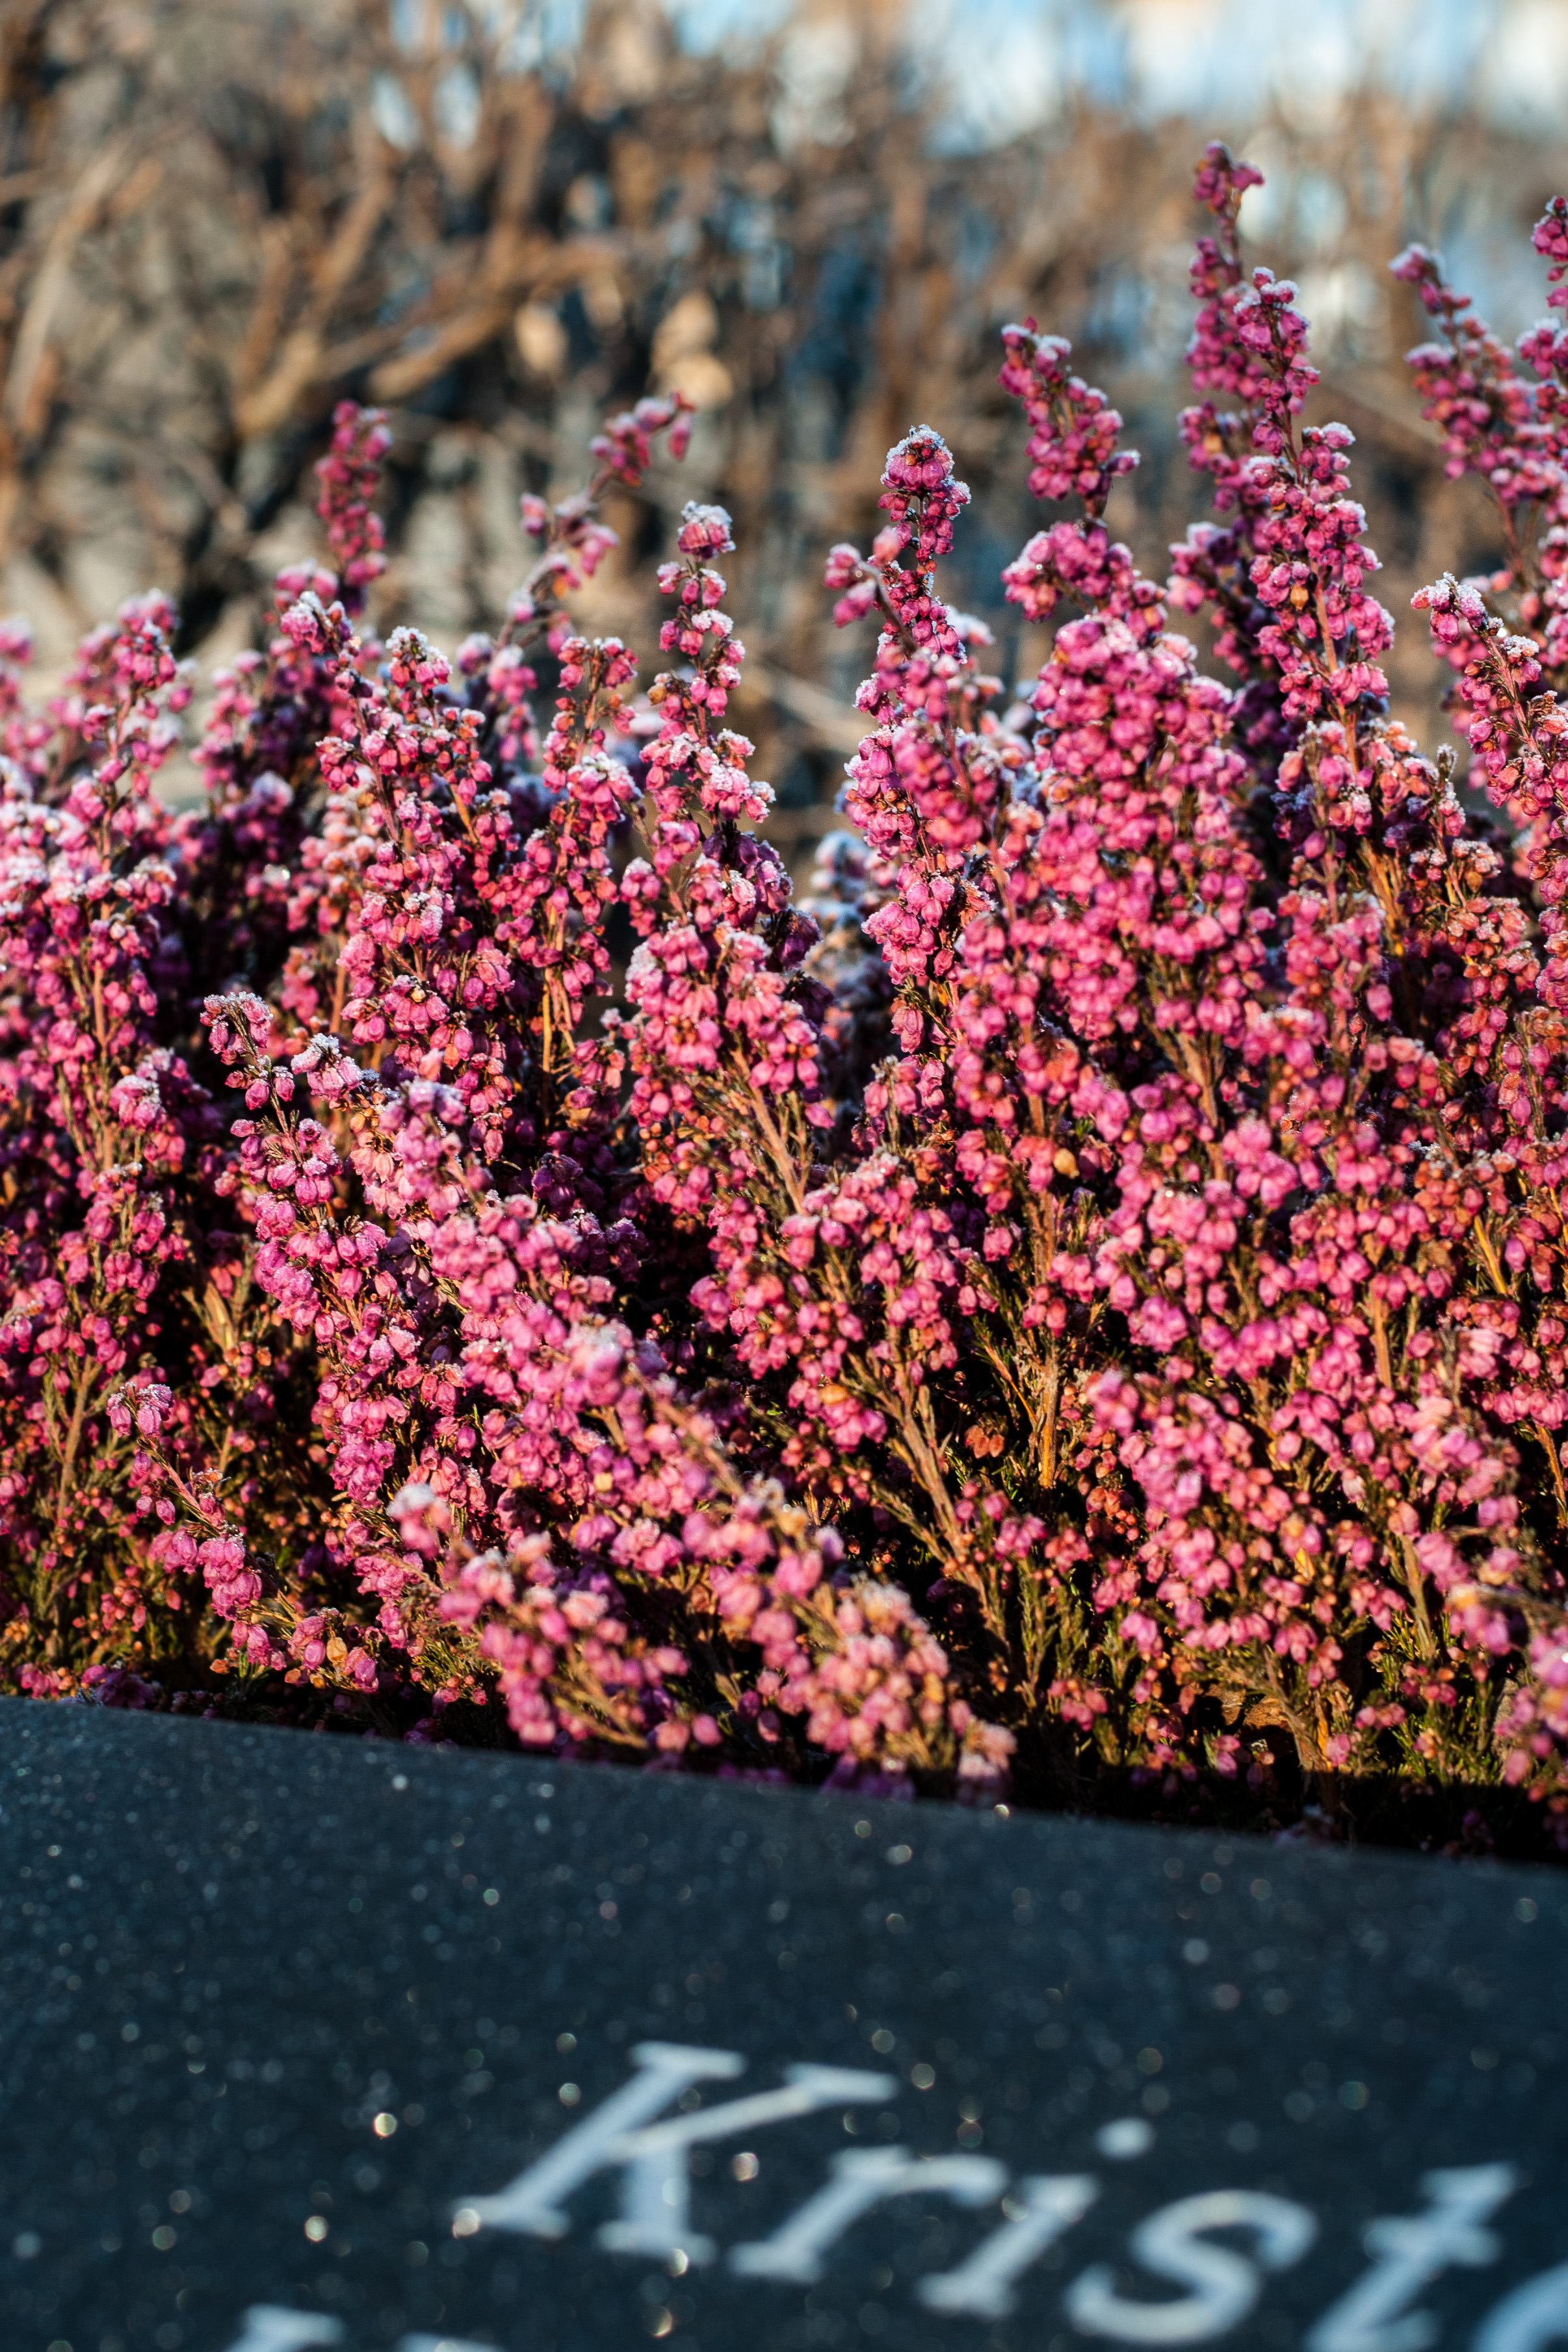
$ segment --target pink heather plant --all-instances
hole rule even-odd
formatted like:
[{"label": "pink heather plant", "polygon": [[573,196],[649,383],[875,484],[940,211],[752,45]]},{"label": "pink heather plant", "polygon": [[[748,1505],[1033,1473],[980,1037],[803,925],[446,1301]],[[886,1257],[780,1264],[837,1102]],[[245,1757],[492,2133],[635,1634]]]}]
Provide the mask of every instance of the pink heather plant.
[{"label": "pink heather plant", "polygon": [[[1417,247],[1399,260],[1439,333],[1411,362],[1454,473],[1478,473],[1497,500],[1506,565],[1422,592],[1473,781],[1509,821],[1477,820],[1386,710],[1389,643],[1342,426],[1300,424],[1314,375],[1292,287],[1241,265],[1237,214],[1255,173],[1215,146],[1203,162],[1188,451],[1215,498],[1160,588],[1105,529],[1121,422],[1033,323],[1006,330],[1002,380],[1028,418],[1031,489],[1065,509],[1005,569],[1006,597],[1055,633],[1037,678],[1009,708],[978,625],[943,601],[938,572],[969,496],[940,436],[920,427],[889,454],[875,542],[829,557],[840,622],[879,624],[844,811],[804,904],[756,826],[772,798],[726,715],[745,656],[723,607],[727,515],[690,505],[661,576],[666,668],[637,698],[632,654],[575,632],[568,601],[612,542],[594,501],[684,439],[679,397],[613,422],[583,498],[522,511],[541,552],[500,632],[444,657],[415,633],[355,634],[381,556],[378,418],[341,408],[320,502],[333,569],[281,574],[272,642],[218,680],[200,748],[206,809],[172,819],[150,790],[192,689],[156,596],[96,635],[45,715],[22,699],[23,631],[0,640],[4,801],[0,1484],[5,1681],[32,1694],[341,1717],[425,1738],[448,1732],[900,1788],[1071,1790],[1110,1766],[1335,1786],[1344,1773],[1522,1784],[1568,1818],[1568,327],[1542,325],[1509,354]],[[1557,309],[1568,309],[1568,204],[1536,228]],[[1212,623],[1223,683],[1166,623],[1170,605]],[[617,1003],[609,936],[618,908],[638,937]]]}]

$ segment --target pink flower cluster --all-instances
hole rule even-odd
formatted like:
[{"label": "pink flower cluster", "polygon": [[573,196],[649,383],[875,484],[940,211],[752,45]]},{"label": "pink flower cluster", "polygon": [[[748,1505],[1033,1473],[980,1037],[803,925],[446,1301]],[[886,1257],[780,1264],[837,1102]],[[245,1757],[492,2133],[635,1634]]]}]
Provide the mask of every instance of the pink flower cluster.
[{"label": "pink flower cluster", "polygon": [[[1477,782],[1504,814],[1482,823],[1386,711],[1389,642],[1342,427],[1300,423],[1315,375],[1293,287],[1242,262],[1238,215],[1257,174],[1216,146],[1203,160],[1187,449],[1215,505],[1152,581],[1109,532],[1107,499],[1134,462],[1115,413],[1033,322],[1005,330],[1002,383],[1024,410],[1032,490],[1060,507],[1003,572],[1003,593],[1052,634],[1037,677],[1010,692],[940,577],[970,497],[939,434],[921,426],[889,454],[876,538],[828,557],[838,621],[878,630],[843,812],[803,898],[761,832],[773,797],[730,713],[746,656],[726,606],[727,514],[689,505],[661,571],[663,667],[639,694],[634,654],[576,625],[569,601],[613,543],[595,501],[683,443],[679,397],[611,421],[581,497],[522,504],[539,553],[500,631],[444,656],[409,629],[379,642],[362,617],[384,557],[374,501],[384,426],[345,408],[321,470],[330,567],[283,573],[268,645],[215,682],[198,750],[207,805],[174,820],[150,791],[191,694],[160,599],[128,607],[41,714],[24,696],[25,635],[0,635],[0,1671],[15,1688],[114,1702],[332,1713],[416,1738],[494,1736],[884,1790],[1047,1791],[1120,1768],[1331,1789],[1349,1772],[1521,1784],[1568,1818],[1568,346],[1546,325],[1511,360],[1421,253],[1396,263],[1439,326],[1412,365],[1451,463],[1491,485],[1506,563],[1422,594]],[[1563,305],[1568,210],[1554,205],[1535,236]],[[1172,607],[1212,623],[1223,682],[1169,623]]]}]

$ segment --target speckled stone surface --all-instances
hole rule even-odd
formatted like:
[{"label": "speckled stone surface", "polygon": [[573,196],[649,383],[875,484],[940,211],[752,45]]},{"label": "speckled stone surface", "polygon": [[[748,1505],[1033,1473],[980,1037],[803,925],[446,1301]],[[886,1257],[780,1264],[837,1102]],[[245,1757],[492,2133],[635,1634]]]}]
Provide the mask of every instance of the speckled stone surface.
[{"label": "speckled stone surface", "polygon": [[1568,1880],[1552,1874],[908,1806],[12,1703],[0,1707],[0,2032],[4,2043],[0,2293],[5,2352],[287,2352],[305,2344],[620,2352],[648,2339],[714,2352],[900,2351],[1051,2352],[1096,2342],[1307,2346],[1310,2352],[1415,2352],[1428,2343],[1527,2352],[1568,2336]]}]

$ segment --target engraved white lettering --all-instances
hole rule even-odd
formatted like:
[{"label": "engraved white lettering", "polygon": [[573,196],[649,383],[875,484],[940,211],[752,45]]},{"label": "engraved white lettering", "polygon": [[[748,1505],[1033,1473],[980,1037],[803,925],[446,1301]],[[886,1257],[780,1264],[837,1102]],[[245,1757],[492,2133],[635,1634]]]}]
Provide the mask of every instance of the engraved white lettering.
[{"label": "engraved white lettering", "polygon": [[[1261,2286],[1258,2267],[1281,2271],[1300,2259],[1317,2237],[1317,2222],[1307,2208],[1274,2195],[1238,2190],[1215,2190],[1183,2199],[1152,2214],[1133,2231],[1129,2245],[1134,2260],[1152,2273],[1194,2290],[1177,2302],[1152,2303],[1121,2296],[1109,2268],[1098,2264],[1079,2275],[1065,2297],[1068,2316],[1079,2331],[1132,2344],[1164,2345],[1193,2343],[1218,2336],[1237,2323],[1255,2305]],[[1226,2248],[1205,2243],[1206,2232],[1233,2229],[1247,2231],[1256,2238],[1256,2262]]]},{"label": "engraved white lettering", "polygon": [[342,2322],[326,2315],[299,2311],[287,2307],[264,2305],[250,2306],[243,2315],[243,2331],[230,2348],[230,2352],[302,2352],[303,2347],[333,2345],[341,2341],[343,2332]]},{"label": "engraved white lettering", "polygon": [[704,2080],[731,2079],[745,2071],[746,2058],[731,2052],[647,2042],[635,2046],[631,2054],[637,2072],[616,2093],[583,2119],[543,2157],[495,2195],[461,2200],[454,2230],[464,2236],[481,2225],[552,2239],[564,2236],[571,2224],[563,2201],[590,2177],[620,2162],[613,2152],[626,2134],[647,2122],[683,2091]]},{"label": "engraved white lettering", "polygon": [[438,2336],[428,2333],[405,2334],[398,2342],[395,2352],[493,2352],[493,2347],[480,2345],[468,2340]]},{"label": "engraved white lettering", "polygon": [[908,2194],[942,2194],[972,2208],[998,2198],[1007,2179],[1005,2168],[994,2158],[973,2155],[921,2158],[901,2147],[843,2152],[834,2160],[832,2179],[768,2240],[739,2244],[731,2251],[730,2265],[743,2274],[807,2284],[820,2277],[826,2251],[862,2215],[887,2199]]},{"label": "engraved white lettering", "polygon": [[1374,2266],[1318,2322],[1306,2338],[1307,2352],[1421,2352],[1440,2332],[1432,2314],[1405,2309],[1414,2296],[1449,2266],[1480,2267],[1496,2260],[1500,2248],[1494,2233],[1480,2226],[1518,2185],[1518,2172],[1509,2164],[1428,2171],[1419,2184],[1433,2203],[1423,2215],[1377,2218],[1366,2229],[1363,2242]]},{"label": "engraved white lettering", "polygon": [[621,2137],[609,2152],[626,2169],[622,2218],[600,2227],[597,2239],[608,2250],[661,2258],[681,2251],[693,2263],[711,2261],[718,2250],[711,2240],[691,2231],[689,2221],[689,2148],[705,2140],[725,2137],[831,2106],[884,2099],[897,2091],[896,2080],[885,2074],[801,2063],[785,2069],[786,2086],[672,2118]]},{"label": "engraved white lettering", "polygon": [[1568,2267],[1565,2263],[1522,2284],[1489,2314],[1475,2337],[1474,2352],[1541,2352],[1542,2347],[1568,2337]]},{"label": "engraved white lettering", "polygon": [[1087,2211],[1098,2193],[1099,2185],[1090,2176],[1026,2176],[1010,2190],[1007,2206],[1017,2207],[959,2268],[918,2279],[914,2292],[920,2301],[933,2310],[986,2317],[1004,2317],[1016,2307],[1012,2283]]}]

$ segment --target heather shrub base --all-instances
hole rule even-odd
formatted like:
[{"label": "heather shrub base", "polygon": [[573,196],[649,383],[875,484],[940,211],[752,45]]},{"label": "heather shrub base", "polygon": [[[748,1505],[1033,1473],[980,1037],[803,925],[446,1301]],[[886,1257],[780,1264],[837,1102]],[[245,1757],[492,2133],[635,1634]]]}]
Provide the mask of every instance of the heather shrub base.
[{"label": "heather shrub base", "polygon": [[[916,1788],[1475,1843],[1568,1833],[1568,1492],[1563,1474],[1567,1033],[1568,332],[1549,320],[1507,353],[1417,248],[1399,259],[1437,328],[1413,364],[1452,467],[1489,485],[1506,562],[1416,598],[1447,665],[1471,791],[1386,716],[1386,647],[1342,427],[1300,423],[1314,379],[1293,288],[1241,264],[1237,215],[1254,173],[1216,147],[1203,163],[1188,452],[1215,499],[1157,585],[1104,529],[1121,422],[1034,325],[1006,329],[1002,382],[1028,415],[1032,491],[1064,509],[1005,570],[1006,595],[1053,634],[1037,677],[1010,698],[939,579],[968,495],[939,436],[921,426],[889,453],[875,543],[831,554],[838,621],[879,627],[844,811],[804,901],[754,826],[771,798],[726,715],[745,656],[723,606],[728,516],[693,504],[663,569],[665,668],[639,696],[631,652],[574,632],[569,601],[609,544],[595,500],[686,429],[679,394],[611,422],[583,498],[521,514],[539,555],[500,631],[443,656],[412,632],[355,634],[381,556],[374,414],[340,409],[320,502],[331,567],[280,575],[275,636],[218,681],[199,748],[207,806],[171,819],[150,789],[193,689],[156,595],[89,638],[65,692],[40,714],[24,698],[25,632],[5,635],[0,1486],[5,1683],[34,1696],[238,1711],[907,1792]],[[1568,207],[1536,229],[1557,308],[1568,301]],[[1219,677],[1169,624],[1173,607],[1211,631]]]}]

